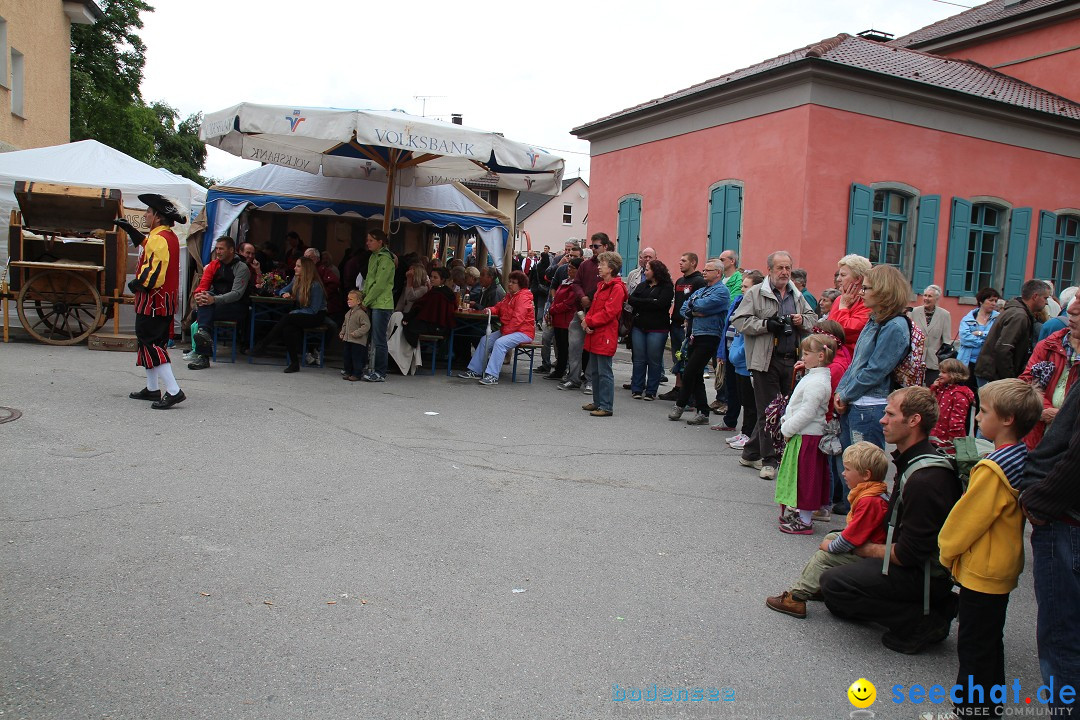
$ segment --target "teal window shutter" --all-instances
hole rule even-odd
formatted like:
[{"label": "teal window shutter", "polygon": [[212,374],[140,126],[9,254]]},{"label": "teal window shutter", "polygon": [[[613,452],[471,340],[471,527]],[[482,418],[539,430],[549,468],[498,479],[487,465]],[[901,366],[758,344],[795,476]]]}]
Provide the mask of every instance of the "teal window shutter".
[{"label": "teal window shutter", "polygon": [[[723,241],[721,251],[730,250],[740,254],[742,199],[743,188],[738,185],[727,185],[725,189],[724,230]],[[719,252],[709,256],[712,257],[718,256]]]},{"label": "teal window shutter", "polygon": [[623,199],[619,204],[618,225],[617,248],[624,259],[623,268],[623,275],[628,274],[631,269],[636,266],[640,240],[641,199],[632,197]]},{"label": "teal window shutter", "polygon": [[953,197],[952,202],[950,232],[948,241],[945,286],[945,295],[950,296],[959,296],[964,294],[969,242],[970,224],[972,204],[965,199]]},{"label": "teal window shutter", "polygon": [[1017,297],[1026,278],[1027,252],[1031,230],[1032,208],[1017,208],[1012,211],[1003,286],[1003,296],[1007,298]]},{"label": "teal window shutter", "polygon": [[1035,263],[1033,277],[1041,279],[1050,279],[1053,272],[1053,259],[1056,240],[1056,234],[1057,214],[1047,211],[1040,211],[1040,217],[1039,230],[1036,244]]},{"label": "teal window shutter", "polygon": [[937,236],[941,201],[940,195],[926,195],[919,198],[917,225],[914,254],[914,265],[912,279],[913,288],[917,294],[929,285],[934,284]]},{"label": "teal window shutter", "polygon": [[724,238],[726,230],[725,220],[726,214],[727,186],[719,186],[713,188],[710,194],[709,207],[709,224],[707,248],[707,257],[717,257],[724,248]]},{"label": "teal window shutter", "polygon": [[873,193],[871,188],[857,183],[853,183],[851,190],[847,244],[847,254],[856,254],[869,258],[872,215]]}]

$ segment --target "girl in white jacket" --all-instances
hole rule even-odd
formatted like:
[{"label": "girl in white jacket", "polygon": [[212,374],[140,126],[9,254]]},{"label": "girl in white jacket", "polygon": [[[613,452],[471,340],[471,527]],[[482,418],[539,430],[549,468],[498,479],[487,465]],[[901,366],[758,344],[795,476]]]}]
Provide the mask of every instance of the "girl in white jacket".
[{"label": "girl in white jacket", "polygon": [[781,431],[786,443],[777,477],[775,499],[781,506],[780,531],[790,534],[812,534],[812,512],[826,504],[830,498],[831,482],[827,456],[819,451],[819,442],[824,430],[832,390],[829,366],[836,352],[836,340],[830,336],[822,334],[812,334],[801,342],[802,362],[808,371],[795,387],[781,421]]}]

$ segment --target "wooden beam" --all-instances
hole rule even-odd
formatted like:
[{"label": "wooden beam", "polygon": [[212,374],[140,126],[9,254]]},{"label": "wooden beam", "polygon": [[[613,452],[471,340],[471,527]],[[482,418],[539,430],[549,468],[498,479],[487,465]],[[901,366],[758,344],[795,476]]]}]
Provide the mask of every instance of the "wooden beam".
[{"label": "wooden beam", "polygon": [[413,157],[398,165],[399,169],[410,168],[427,161],[435,159],[441,156],[429,153]]}]

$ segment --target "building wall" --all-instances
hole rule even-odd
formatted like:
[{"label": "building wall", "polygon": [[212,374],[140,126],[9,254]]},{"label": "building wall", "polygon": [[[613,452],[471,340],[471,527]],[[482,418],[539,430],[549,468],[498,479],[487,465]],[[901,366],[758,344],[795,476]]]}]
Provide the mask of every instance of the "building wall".
[{"label": "building wall", "polygon": [[[0,150],[23,149],[67,143],[70,137],[70,22],[58,0],[0,0],[0,17],[6,21],[8,46],[0,48],[6,69],[0,76],[0,136]],[[24,57],[24,110],[21,116],[12,113],[11,49],[22,53]]]},{"label": "building wall", "polygon": [[[589,187],[579,179],[550,200],[525,220],[518,224],[519,238],[516,249],[523,252],[529,249],[539,251],[546,245],[559,252],[565,241],[571,238],[583,239],[588,237],[587,217],[589,213]],[[570,225],[563,224],[563,204],[572,204],[572,221]],[[532,247],[528,249],[522,231],[528,232]]]},{"label": "building wall", "polygon": [[1080,49],[1075,49],[1080,43],[1080,17],[1050,26],[1028,30],[1020,34],[995,38],[975,44],[952,49],[937,53],[950,57],[972,60],[1037,86],[1075,100],[1080,99],[1080,73],[1076,72],[1080,64]]},{"label": "building wall", "polygon": [[[997,197],[1013,207],[1031,207],[1037,221],[1038,211],[1077,207],[1075,188],[1080,187],[1080,159],[1032,150],[815,105],[809,105],[596,156],[592,160],[591,227],[615,234],[619,198],[631,193],[642,195],[642,245],[651,244],[670,267],[685,250],[705,254],[709,187],[726,178],[744,182],[741,247],[741,266],[764,269],[767,253],[780,249],[791,251],[795,264],[809,270],[809,288],[816,294],[830,285],[837,260],[846,253],[851,185],[893,182],[913,186],[923,195],[940,194],[941,210],[936,237],[934,281],[944,286],[952,198]],[[1037,227],[1034,222],[1027,249],[1027,275],[1033,274]],[[960,306],[956,297],[941,301],[957,319]]]},{"label": "building wall", "polygon": [[[677,273],[677,260],[682,252],[694,252],[703,258],[707,248],[709,188],[718,181],[733,179],[745,182],[741,262],[744,267],[763,267],[766,254],[781,247],[790,247],[794,253],[801,241],[803,222],[801,209],[804,194],[809,105],[594,156],[591,160],[590,232],[604,231],[616,237],[619,199],[629,194],[642,195],[641,247],[653,246],[661,260]],[[784,203],[784,210],[769,205],[775,200]]]}]

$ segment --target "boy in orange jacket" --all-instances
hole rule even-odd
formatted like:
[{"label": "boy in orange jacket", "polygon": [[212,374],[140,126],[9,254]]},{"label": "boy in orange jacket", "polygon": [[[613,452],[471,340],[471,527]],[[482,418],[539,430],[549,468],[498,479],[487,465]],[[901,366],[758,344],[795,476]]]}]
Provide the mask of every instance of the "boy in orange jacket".
[{"label": "boy in orange jacket", "polygon": [[950,571],[960,587],[957,649],[959,669],[956,683],[962,686],[962,700],[955,710],[958,716],[995,716],[998,703],[991,699],[992,686],[1005,684],[1003,633],[1009,596],[1023,567],[1023,517],[1018,497],[1028,450],[1022,440],[1040,418],[1043,410],[1041,394],[1034,386],[1017,379],[1004,379],[986,384],[978,391],[981,407],[976,419],[984,436],[995,444],[995,449],[972,469],[967,489],[950,513],[939,534],[940,563]]}]

